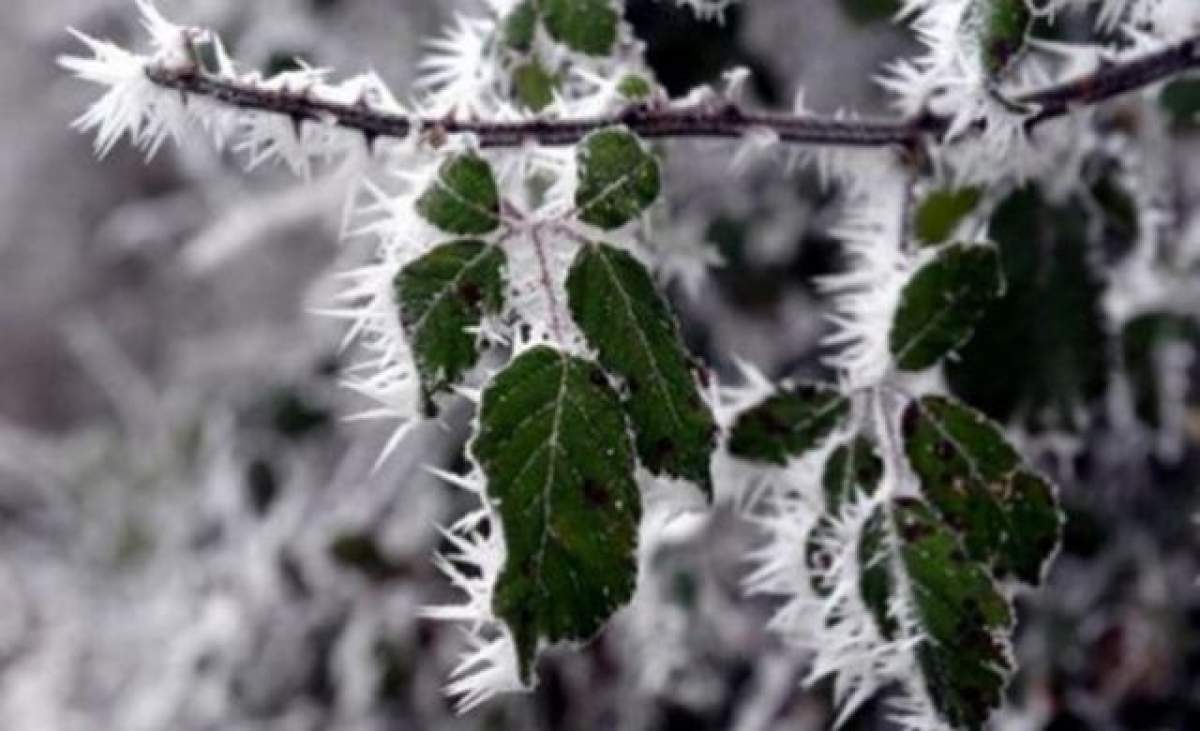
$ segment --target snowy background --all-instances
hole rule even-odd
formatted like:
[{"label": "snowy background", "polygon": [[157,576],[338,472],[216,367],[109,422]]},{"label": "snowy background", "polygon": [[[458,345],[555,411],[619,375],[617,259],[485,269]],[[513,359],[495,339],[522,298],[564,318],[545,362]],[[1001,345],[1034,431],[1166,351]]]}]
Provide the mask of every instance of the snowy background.
[{"label": "snowy background", "polygon": [[[55,57],[78,49],[65,27],[122,40],[133,37],[135,15],[125,0],[10,0],[0,12],[0,450],[0,731],[499,729],[815,729],[829,726],[828,688],[797,689],[806,667],[764,631],[771,607],[739,592],[749,529],[730,515],[718,516],[704,535],[657,555],[663,609],[653,616],[629,615],[585,651],[552,653],[535,694],[499,700],[460,718],[440,691],[463,639],[452,627],[420,619],[419,607],[455,598],[430,558],[443,543],[436,527],[463,512],[463,499],[420,468],[426,463],[453,469],[467,409],[412,435],[404,448],[373,472],[389,425],[344,421],[366,404],[338,385],[342,326],[313,312],[329,305],[333,275],[369,253],[337,243],[347,181],[320,176],[304,186],[276,168],[252,172],[203,145],[166,151],[148,165],[126,145],[98,163],[87,139],[68,128],[95,93],[59,70]],[[1022,675],[1014,689],[1013,728],[1200,728],[1200,607],[1192,578],[1200,574],[1187,528],[1197,474],[1194,443],[1183,466],[1083,472],[1097,490],[1075,501],[1087,507],[1045,598],[1026,608]],[[673,156],[667,182],[678,235],[714,248],[731,266],[677,297],[694,347],[722,370],[742,356],[770,374],[815,372],[821,324],[811,277],[834,268],[829,198],[810,177],[757,166],[727,185],[728,149],[701,145]],[[678,95],[738,64],[752,68],[751,93],[763,104],[787,107],[802,81],[813,109],[881,111],[882,99],[867,81],[882,63],[909,49],[903,32],[873,19],[887,1],[752,0],[722,28],[698,24],[669,4],[631,0],[630,13],[661,81]],[[159,3],[170,17],[219,29],[241,63],[271,70],[301,58],[348,75],[373,67],[401,93],[411,88],[422,43],[443,27],[458,4],[441,0],[180,0]],[[629,647],[624,628],[649,622],[662,647]],[[878,728],[870,705],[849,726]]]}]

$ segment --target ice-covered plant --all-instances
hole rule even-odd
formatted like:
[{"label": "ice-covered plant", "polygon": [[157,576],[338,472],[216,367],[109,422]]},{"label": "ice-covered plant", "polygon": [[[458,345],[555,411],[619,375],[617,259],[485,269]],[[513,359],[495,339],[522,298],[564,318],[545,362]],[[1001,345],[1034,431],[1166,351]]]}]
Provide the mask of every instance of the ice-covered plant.
[{"label": "ice-covered plant", "polygon": [[[362,181],[351,194],[346,237],[374,239],[378,254],[368,266],[346,273],[338,306],[367,357],[348,371],[349,384],[378,404],[371,413],[399,421],[387,455],[419,420],[436,418],[452,397],[466,396],[477,404],[465,473],[442,476],[479,497],[479,508],[445,530],[453,551],[436,559],[467,601],[426,611],[468,627],[471,644],[447,687],[463,709],[536,682],[538,653],[552,644],[587,642],[640,592],[648,552],[678,522],[704,518],[713,503],[732,502],[764,530],[746,588],[781,598],[772,627],[810,658],[812,679],[832,676],[842,719],[886,688],[895,720],[907,728],[982,728],[1001,704],[1013,671],[1014,594],[1042,584],[1063,528],[1057,490],[1011,442],[1012,433],[948,392],[956,356],[991,344],[996,384],[962,383],[955,393],[1001,394],[1010,412],[1053,433],[1087,419],[1073,393],[1020,368],[1042,354],[1059,354],[1068,376],[1084,367],[1072,342],[1033,342],[1030,352],[1013,352],[1013,332],[1060,316],[1045,278],[1025,270],[1019,248],[1037,239],[1070,255],[1070,230],[1133,220],[1118,236],[1130,247],[1105,269],[1105,318],[1122,339],[1134,407],[1171,451],[1179,403],[1159,387],[1170,343],[1197,339],[1191,314],[1168,311],[1196,255],[1164,256],[1154,165],[1170,139],[1153,90],[1200,64],[1200,4],[1186,0],[904,0],[898,17],[925,46],[921,55],[894,63],[881,78],[901,115],[892,120],[816,115],[799,100],[790,113],[757,111],[740,102],[737,72],[723,86],[672,99],[654,78],[617,0],[490,0],[431,44],[420,86],[402,101],[372,74],[334,83],[325,70],[306,67],[269,77],[239,70],[215,33],[166,21],[148,0],[138,1],[151,45],[139,54],[77,32],[93,56],[62,59],[63,66],[106,92],[77,122],[104,155],[124,136],[152,156],[169,137],[183,145],[205,135],[257,165],[274,159],[304,176],[323,165],[345,166]],[[840,196],[845,270],[817,282],[829,299],[828,382],[770,382],[748,367],[741,382],[723,383],[688,351],[661,282],[662,157],[680,138],[726,140],[738,160],[767,155],[815,165]],[[1064,19],[1092,14],[1096,36],[1072,45],[1043,36]],[[719,20],[733,0],[678,0],[701,17]],[[1120,96],[1124,117],[1104,105]]]}]

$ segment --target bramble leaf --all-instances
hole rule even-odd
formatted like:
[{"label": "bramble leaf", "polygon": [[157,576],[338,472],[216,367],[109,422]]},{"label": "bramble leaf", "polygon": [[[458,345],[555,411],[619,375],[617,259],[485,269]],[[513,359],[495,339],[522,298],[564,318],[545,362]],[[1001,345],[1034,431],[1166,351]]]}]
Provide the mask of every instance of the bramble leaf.
[{"label": "bramble leaf", "polygon": [[916,499],[901,499],[892,503],[901,565],[908,579],[915,618],[922,638],[915,651],[928,694],[938,712],[951,728],[982,730],[994,709],[998,707],[1012,667],[1008,637],[1013,623],[1012,610],[984,569],[966,558],[954,533],[941,523],[930,508]]},{"label": "bramble leaf", "polygon": [[660,191],[660,172],[658,163],[633,134],[619,129],[608,129],[591,134],[582,142],[577,153],[579,178],[575,201],[579,211],[579,218],[586,223],[607,230],[618,228],[639,215],[655,201]]},{"label": "bramble leaf", "polygon": [[651,472],[691,480],[711,493],[710,462],[715,445],[716,422],[698,387],[695,368],[682,341],[673,314],[644,266],[628,253],[603,243],[583,246],[571,267],[566,284],[571,314],[592,347],[596,349],[601,365],[622,378],[626,387],[623,401],[635,433],[638,455]]},{"label": "bramble leaf", "polygon": [[1045,564],[1058,543],[1061,519],[1052,485],[1023,466],[1019,454],[1006,440],[999,427],[978,412],[948,397],[928,396],[911,403],[903,413],[902,424],[906,455],[914,472],[920,478],[922,494],[953,530],[958,531],[971,558],[994,566],[1000,576],[1010,574],[1026,584],[1039,585]]},{"label": "bramble leaf", "polygon": [[891,561],[892,557],[889,541],[889,514],[884,506],[878,506],[865,522],[859,539],[858,554],[860,571],[859,580],[859,589],[862,600],[873,616],[881,635],[887,639],[895,638],[901,628],[891,611],[891,597],[898,590]]},{"label": "bramble leaf", "polygon": [[508,47],[521,52],[528,52],[532,47],[538,19],[538,11],[535,0],[522,0],[509,13],[504,20],[503,27],[503,40]]},{"label": "bramble leaf", "polygon": [[914,218],[914,226],[916,237],[921,244],[927,246],[938,245],[947,242],[961,223],[977,206],[982,196],[981,190],[975,186],[956,189],[945,188],[933,191],[925,198],[917,209]]},{"label": "bramble leaf", "polygon": [[598,56],[609,54],[616,41],[619,16],[609,0],[541,0],[541,7],[547,32],[552,38],[573,50],[587,55]]},{"label": "bramble leaf", "polygon": [[443,163],[436,178],[416,202],[417,212],[426,220],[447,233],[462,235],[481,235],[496,230],[500,221],[499,192],[490,166],[487,161],[475,155],[468,153],[455,156]]},{"label": "bramble leaf", "polygon": [[448,390],[459,382],[464,375],[479,359],[477,336],[467,330],[479,325],[485,313],[497,313],[502,306],[504,253],[499,247],[475,240],[460,240],[442,244],[404,267],[395,278],[395,288],[401,322],[412,348],[427,404],[434,393]]},{"label": "bramble leaf", "polygon": [[937,256],[918,270],[904,288],[890,334],[890,348],[899,369],[918,372],[930,367],[969,340],[977,323],[984,316],[987,306],[1003,293],[1003,281],[995,248],[989,245],[954,244],[938,252]]},{"label": "bramble leaf", "polygon": [[1101,299],[1105,285],[1093,267],[1098,242],[1088,240],[1088,210],[1077,203],[1051,205],[1036,186],[1028,186],[1013,193],[995,209],[988,229],[999,246],[1006,283],[1005,294],[989,307],[974,336],[947,365],[947,377],[955,393],[1001,422],[1022,416],[1036,429],[1082,429],[1077,417],[1084,407],[1106,394],[1109,376],[1109,345]]},{"label": "bramble leaf", "polygon": [[642,75],[630,73],[626,75],[618,82],[617,89],[618,93],[626,99],[634,101],[644,100],[649,97],[653,92],[653,86],[649,79]]},{"label": "bramble leaf", "polygon": [[873,495],[883,477],[884,465],[871,442],[859,435],[849,443],[837,447],[830,455],[825,464],[822,480],[825,498],[825,510],[814,525],[806,540],[805,554],[814,590],[822,596],[828,596],[833,590],[832,583],[823,577],[832,560],[824,547],[833,543],[829,538],[834,535],[834,524],[841,516],[843,505],[853,498],[855,492],[860,490],[867,495]]},{"label": "bramble leaf", "polygon": [[839,446],[829,456],[823,472],[822,483],[824,490],[826,511],[832,514],[839,514],[844,503],[852,497],[855,489],[860,489],[868,495],[872,495],[882,479],[884,471],[884,464],[875,447],[870,441],[858,435],[851,443]]},{"label": "bramble leaf", "polygon": [[992,77],[1000,76],[1025,49],[1034,18],[1026,0],[974,0],[965,18],[966,26],[979,45],[980,60],[986,73]]},{"label": "bramble leaf", "polygon": [[521,679],[529,684],[540,643],[589,640],[632,595],[636,577],[635,553],[641,509],[633,452],[619,400],[598,365],[540,345],[521,354],[483,392],[478,433],[469,449],[487,477],[488,494],[498,512],[507,550],[506,562],[494,589],[493,610],[508,626],[515,641]]},{"label": "bramble leaf", "polygon": [[818,447],[843,423],[850,413],[850,402],[840,391],[832,387],[815,384],[804,384],[784,388],[762,402],[742,413],[733,426],[729,441],[729,450],[735,456],[746,460],[785,465],[790,457],[798,457]]},{"label": "bramble leaf", "polygon": [[520,65],[513,70],[513,84],[517,99],[526,107],[535,112],[541,111],[553,102],[556,79],[535,59]]}]

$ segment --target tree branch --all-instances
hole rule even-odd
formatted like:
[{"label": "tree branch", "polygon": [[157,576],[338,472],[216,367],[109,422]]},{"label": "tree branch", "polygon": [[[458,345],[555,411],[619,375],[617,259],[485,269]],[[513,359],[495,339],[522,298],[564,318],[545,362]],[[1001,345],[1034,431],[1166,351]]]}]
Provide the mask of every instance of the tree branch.
[{"label": "tree branch", "polygon": [[[785,143],[822,146],[867,147],[912,146],[927,137],[937,138],[946,132],[949,119],[930,115],[904,120],[856,120],[808,115],[793,115],[744,111],[732,105],[662,108],[640,105],[613,115],[557,120],[534,119],[509,122],[474,120],[414,118],[373,109],[365,104],[347,104],[314,98],[308,94],[264,89],[247,82],[220,77],[197,67],[182,69],[148,66],[146,74],[155,84],[184,93],[205,96],[238,108],[282,114],[298,122],[332,120],[336,125],[362,133],[370,141],[380,137],[403,138],[414,132],[445,134],[473,133],[483,147],[516,147],[532,140],[549,147],[575,144],[597,129],[620,124],[645,138],[738,138],[755,129],[771,130]],[[1200,36],[1195,36],[1151,54],[1125,62],[1103,65],[1097,71],[1072,80],[1014,97],[1012,102],[1037,108],[1028,123],[1029,127],[1166,79],[1200,66]]]}]

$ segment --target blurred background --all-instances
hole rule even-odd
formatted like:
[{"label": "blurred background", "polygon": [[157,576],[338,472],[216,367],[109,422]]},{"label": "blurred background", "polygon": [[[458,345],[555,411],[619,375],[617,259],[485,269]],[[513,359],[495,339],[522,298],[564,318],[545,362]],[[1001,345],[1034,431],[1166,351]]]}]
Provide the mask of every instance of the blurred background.
[{"label": "blurred background", "polygon": [[[430,559],[443,542],[436,528],[468,509],[464,498],[420,469],[425,463],[456,469],[467,409],[412,434],[409,446],[372,471],[390,425],[344,419],[368,405],[338,386],[343,326],[312,311],[330,305],[331,274],[364,260],[371,252],[337,242],[347,181],[322,175],[303,185],[279,168],[245,173],[239,161],[200,145],[167,149],[149,164],[122,144],[102,162],[69,126],[95,94],[54,65],[58,54],[81,51],[65,27],[120,41],[140,38],[127,0],[8,0],[0,14],[0,338],[0,731],[536,729],[823,729],[832,722],[828,687],[800,688],[806,665],[764,630],[772,603],[743,597],[739,585],[754,534],[733,515],[718,515],[704,535],[654,557],[662,610],[654,617],[624,617],[586,650],[550,653],[536,693],[499,699],[460,718],[440,691],[464,638],[453,627],[419,619],[419,607],[458,599]],[[1200,464],[1195,322],[1184,315],[1112,328],[1102,318],[1103,264],[1124,256],[1139,210],[1106,170],[1097,171],[1093,187],[1111,225],[1083,226],[1084,213],[1030,189],[1008,200],[993,227],[1016,289],[950,375],[956,391],[1010,425],[1063,485],[1071,515],[1066,544],[1046,592],[1021,603],[1020,667],[1004,729],[1200,729],[1200,601],[1194,516]],[[825,232],[836,218],[835,196],[806,173],[753,164],[728,184],[729,148],[694,144],[671,156],[668,181],[674,236],[727,262],[674,294],[694,349],[727,374],[736,355],[773,375],[820,375],[821,308],[811,278],[837,269],[837,248]],[[885,61],[914,51],[905,33],[887,22],[892,0],[748,0],[720,25],[699,23],[671,2],[629,0],[629,14],[658,78],[677,96],[737,65],[750,68],[753,103],[786,109],[803,81],[811,108],[884,112],[885,101],[869,82]],[[348,76],[373,67],[401,94],[411,89],[422,47],[468,0],[162,0],[171,19],[218,28],[241,64],[271,72],[303,60]],[[1194,273],[1192,210],[1200,174],[1188,113],[1180,112],[1166,177],[1173,265]],[[1164,449],[1159,400],[1168,391],[1185,412]],[[633,622],[653,622],[661,648],[631,647],[624,630]],[[1120,388],[1133,393],[1138,423],[1113,418],[1109,402]],[[851,718],[849,728],[887,728],[880,702]],[[1172,104],[1189,111],[1197,96],[1187,85],[1173,89]]]}]

